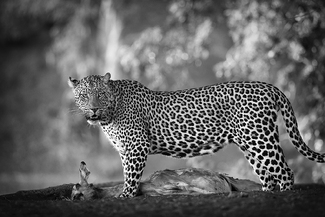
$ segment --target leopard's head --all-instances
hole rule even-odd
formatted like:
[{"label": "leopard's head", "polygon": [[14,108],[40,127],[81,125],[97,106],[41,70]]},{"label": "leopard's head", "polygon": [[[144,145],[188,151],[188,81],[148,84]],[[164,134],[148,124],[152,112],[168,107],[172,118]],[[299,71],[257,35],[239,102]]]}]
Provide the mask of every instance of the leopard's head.
[{"label": "leopard's head", "polygon": [[69,77],[68,84],[73,90],[75,98],[75,103],[84,114],[86,119],[89,124],[94,125],[98,124],[100,122],[104,122],[108,123],[112,121],[113,110],[115,103],[115,95],[112,86],[110,86],[110,73],[106,73],[104,76],[96,75],[91,75],[79,80]]}]

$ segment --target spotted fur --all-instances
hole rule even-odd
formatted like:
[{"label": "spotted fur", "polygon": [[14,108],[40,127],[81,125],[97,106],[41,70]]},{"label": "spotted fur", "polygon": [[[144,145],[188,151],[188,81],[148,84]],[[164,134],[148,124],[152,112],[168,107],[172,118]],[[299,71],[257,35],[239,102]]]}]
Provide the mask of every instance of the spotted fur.
[{"label": "spotted fur", "polygon": [[294,182],[293,173],[286,163],[282,149],[279,144],[278,126],[276,124],[278,110],[282,114],[287,131],[293,144],[300,153],[309,159],[318,162],[325,162],[325,155],[314,152],[304,142],[299,132],[294,112],[288,99],[279,89],[269,84],[260,82],[230,82],[197,88],[168,92],[152,91],[136,81],[122,80],[111,80],[109,72],[104,76],[92,75],[79,80],[69,78],[69,84],[73,89],[77,106],[83,111],[87,120],[91,124],[99,124],[120,155],[124,171],[124,188],[121,197],[132,197],[136,195],[140,180],[144,169],[148,154],[161,154],[178,158],[186,158],[215,153],[229,143],[235,143],[241,150],[259,178],[265,191],[271,191],[279,183],[281,191],[291,189]]}]

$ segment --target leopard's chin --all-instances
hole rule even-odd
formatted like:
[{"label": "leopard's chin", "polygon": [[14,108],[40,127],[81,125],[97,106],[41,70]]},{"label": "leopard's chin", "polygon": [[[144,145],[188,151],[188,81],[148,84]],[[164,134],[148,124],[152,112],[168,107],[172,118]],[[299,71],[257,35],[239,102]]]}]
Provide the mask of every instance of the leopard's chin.
[{"label": "leopard's chin", "polygon": [[88,124],[93,125],[98,125],[99,124],[99,120],[89,120],[91,119],[87,120]]}]

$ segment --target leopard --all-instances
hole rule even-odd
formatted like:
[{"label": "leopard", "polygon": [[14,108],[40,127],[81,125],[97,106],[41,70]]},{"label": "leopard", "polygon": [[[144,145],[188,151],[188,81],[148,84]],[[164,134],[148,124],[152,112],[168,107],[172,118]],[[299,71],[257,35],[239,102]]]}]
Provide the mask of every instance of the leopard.
[{"label": "leopard", "polygon": [[263,191],[274,191],[277,185],[281,191],[292,190],[294,182],[294,174],[286,162],[283,150],[280,145],[277,117],[281,112],[286,130],[294,147],[307,159],[321,163],[325,163],[325,153],[318,153],[307,146],[299,132],[298,125],[291,103],[284,93],[273,85],[258,81],[231,81],[195,88],[171,91],[163,91],[151,90],[137,81],[131,80],[112,80],[110,72],[103,75],[89,75],[79,80],[69,77],[68,82],[74,95],[75,103],[90,125],[98,125],[119,154],[122,163],[124,180],[123,191],[119,196],[123,198],[135,197],[138,191],[141,178],[149,155],[158,154],[178,158],[188,158],[215,153],[229,144],[235,144],[242,152],[260,181]]}]

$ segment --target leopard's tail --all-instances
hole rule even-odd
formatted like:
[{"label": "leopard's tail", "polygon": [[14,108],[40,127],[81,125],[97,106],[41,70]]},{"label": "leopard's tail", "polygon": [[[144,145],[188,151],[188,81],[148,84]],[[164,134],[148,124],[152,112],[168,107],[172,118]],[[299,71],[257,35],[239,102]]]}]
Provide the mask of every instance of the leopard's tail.
[{"label": "leopard's tail", "polygon": [[278,100],[276,101],[279,109],[280,109],[282,115],[285,123],[287,133],[288,133],[292,143],[299,152],[303,155],[310,160],[315,161],[320,163],[324,163],[325,161],[325,153],[319,153],[314,151],[306,145],[306,144],[303,140],[301,135],[298,129],[298,124],[295,116],[294,111],[289,100],[288,99],[279,89],[278,92]]}]

